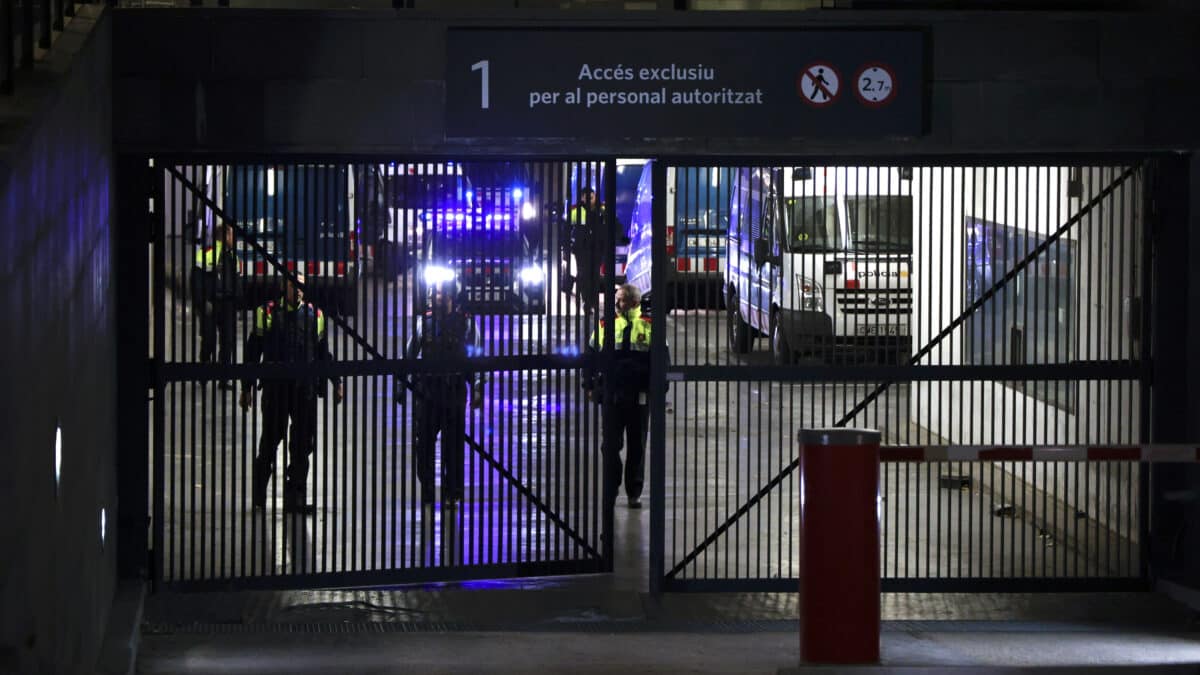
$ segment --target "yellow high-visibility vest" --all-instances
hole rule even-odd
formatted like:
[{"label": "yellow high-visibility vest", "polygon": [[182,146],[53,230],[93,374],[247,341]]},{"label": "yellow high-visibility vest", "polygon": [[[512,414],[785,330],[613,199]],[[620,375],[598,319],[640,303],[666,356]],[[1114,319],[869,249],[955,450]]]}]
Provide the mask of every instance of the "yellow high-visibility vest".
[{"label": "yellow high-visibility vest", "polygon": [[[641,307],[636,307],[628,312],[628,317],[622,314],[618,314],[615,321],[614,329],[617,350],[628,349],[634,351],[650,351],[652,325],[650,317],[642,315]],[[602,319],[598,328],[592,333],[591,346],[596,349],[602,348],[605,332],[605,323]],[[629,330],[629,345],[622,341],[626,332],[631,323],[633,328]]]},{"label": "yellow high-visibility vest", "polygon": [[[259,335],[264,335],[271,327],[273,323],[273,313],[277,304],[274,300],[264,305],[259,306],[256,310],[254,332]],[[323,310],[313,307],[312,303],[304,303],[309,311],[314,311],[316,316],[318,340],[325,335],[326,324]],[[295,311],[301,305],[288,305],[282,297],[278,302],[278,306],[285,308],[289,311]]]},{"label": "yellow high-visibility vest", "polygon": [[217,262],[220,258],[223,248],[223,242],[218,240],[214,246],[197,248],[195,256],[195,265],[205,271],[215,271]]},{"label": "yellow high-visibility vest", "polygon": [[[217,264],[221,257],[223,250],[223,242],[218,240],[214,246],[204,247],[196,249],[195,260],[195,266],[206,272],[212,272],[216,271]],[[242,259],[235,257],[237,270],[240,275],[243,271]]]}]

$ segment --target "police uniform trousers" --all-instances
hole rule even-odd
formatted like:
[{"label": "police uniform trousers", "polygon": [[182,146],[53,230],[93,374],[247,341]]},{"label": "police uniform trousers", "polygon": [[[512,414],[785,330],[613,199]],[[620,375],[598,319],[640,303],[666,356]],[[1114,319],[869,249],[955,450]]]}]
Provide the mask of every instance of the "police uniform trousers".
[{"label": "police uniform trousers", "polygon": [[[606,503],[614,507],[623,475],[626,495],[632,499],[640,497],[643,489],[645,470],[645,440],[648,429],[649,409],[647,405],[639,402],[637,392],[619,392],[610,401],[606,399],[603,409],[604,434],[602,444],[602,453],[605,467]],[[627,449],[626,460],[622,467],[621,453],[623,442]]]},{"label": "police uniform trousers", "polygon": [[265,505],[266,490],[274,469],[279,443],[284,439],[290,417],[291,431],[288,446],[288,464],[285,470],[284,505],[303,506],[306,502],[305,494],[310,455],[314,452],[316,439],[317,399],[311,386],[292,382],[267,382],[263,384],[262,400],[263,426],[257,455],[254,462],[253,487],[253,503],[256,507]]},{"label": "police uniform trousers", "polygon": [[589,311],[594,311],[598,308],[599,296],[603,290],[601,276],[599,270],[600,260],[596,253],[590,251],[576,251],[577,273],[575,280],[575,288],[578,301],[581,307]]},{"label": "police uniform trousers", "polygon": [[421,486],[421,501],[429,505],[435,501],[435,446],[439,432],[441,435],[442,461],[442,497],[444,501],[462,499],[464,491],[464,478],[463,473],[466,415],[465,411],[467,391],[465,385],[418,387],[413,409],[415,458],[415,471]]},{"label": "police uniform trousers", "polygon": [[236,311],[234,301],[225,299],[199,303],[201,336],[200,347],[200,357],[202,362],[212,362],[215,354],[219,357],[218,362],[224,364],[232,364],[234,355],[234,342],[236,326]]}]

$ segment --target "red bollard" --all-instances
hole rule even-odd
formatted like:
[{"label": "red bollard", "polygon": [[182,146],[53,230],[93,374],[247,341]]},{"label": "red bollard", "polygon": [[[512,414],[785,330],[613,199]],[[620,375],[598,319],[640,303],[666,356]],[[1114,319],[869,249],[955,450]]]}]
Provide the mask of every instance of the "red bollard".
[{"label": "red bollard", "polygon": [[880,433],[876,430],[834,428],[803,430],[799,433],[800,453],[800,650],[801,663],[878,663],[880,654],[879,469]]}]

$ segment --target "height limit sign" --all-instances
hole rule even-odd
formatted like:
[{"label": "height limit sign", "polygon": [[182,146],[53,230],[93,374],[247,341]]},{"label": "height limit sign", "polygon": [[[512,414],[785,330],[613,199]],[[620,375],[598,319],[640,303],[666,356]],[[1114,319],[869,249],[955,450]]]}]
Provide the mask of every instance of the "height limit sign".
[{"label": "height limit sign", "polygon": [[894,100],[896,91],[896,77],[891,68],[884,64],[877,63],[864,66],[855,77],[855,92],[861,103],[870,107],[879,107],[887,104]]}]

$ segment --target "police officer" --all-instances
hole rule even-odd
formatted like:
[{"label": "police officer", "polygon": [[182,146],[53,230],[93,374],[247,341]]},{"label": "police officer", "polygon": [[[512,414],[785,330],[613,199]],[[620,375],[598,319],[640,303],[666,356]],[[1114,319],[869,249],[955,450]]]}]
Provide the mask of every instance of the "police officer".
[{"label": "police officer", "polygon": [[[197,273],[194,277],[197,312],[201,329],[200,356],[202,362],[212,362],[216,349],[215,343],[219,343],[219,363],[229,364],[233,363],[236,302],[239,295],[240,262],[234,250],[234,230],[229,224],[222,224],[217,227],[215,245],[196,250],[195,266]],[[232,385],[222,382],[221,389],[232,389]]]},{"label": "police officer", "polygon": [[[615,297],[616,305],[614,359],[611,379],[607,381],[591,367],[584,372],[583,385],[594,402],[602,404],[604,432],[602,447],[604,462],[607,508],[615,506],[618,489],[622,482],[622,464],[620,453],[624,441],[627,445],[627,455],[624,467],[624,482],[629,508],[640,508],[645,469],[645,439],[648,428],[648,397],[650,382],[651,319],[640,310],[641,293],[633,284],[622,284],[617,288]],[[589,340],[588,352],[594,354],[602,349],[605,338],[605,322],[601,321]]]},{"label": "police officer", "polygon": [[[291,423],[288,464],[285,471],[284,513],[315,514],[315,507],[305,501],[309,456],[315,451],[317,398],[324,396],[326,383],[323,377],[298,376],[287,379],[262,379],[263,428],[253,466],[252,504],[255,509],[265,508],[267,486],[273,475],[278,446],[284,437],[290,417]],[[331,360],[323,311],[303,301],[304,274],[296,274],[299,285],[288,279],[285,284],[283,296],[277,301],[270,301],[256,309],[254,326],[245,343],[243,360],[247,363],[288,363],[302,369],[318,361]],[[243,381],[240,404],[247,411],[253,402],[254,380]],[[340,378],[334,378],[336,403],[342,402],[344,391]]]},{"label": "police officer", "polygon": [[[470,405],[474,410],[482,407],[484,377],[482,373],[446,373],[417,375],[409,381],[414,393],[413,419],[416,473],[421,486],[422,505],[431,505],[435,502],[434,448],[439,432],[442,439],[442,498],[445,506],[457,507],[464,494],[463,464],[466,427],[465,405],[470,384]],[[406,359],[421,358],[435,362],[460,360],[481,352],[481,340],[474,317],[461,307],[454,282],[430,285],[432,297],[429,310],[419,317],[404,353]],[[397,404],[403,405],[407,392],[403,382],[397,378],[394,394]]]},{"label": "police officer", "polygon": [[569,220],[572,232],[572,250],[576,263],[576,276],[575,283],[577,296],[582,306],[589,311],[595,311],[598,304],[598,297],[601,286],[601,268],[613,248],[604,216],[606,215],[603,204],[598,205],[595,192],[591,187],[585,187],[580,190],[577,204],[569,210]]}]

